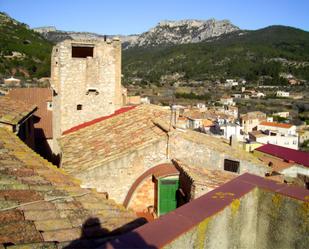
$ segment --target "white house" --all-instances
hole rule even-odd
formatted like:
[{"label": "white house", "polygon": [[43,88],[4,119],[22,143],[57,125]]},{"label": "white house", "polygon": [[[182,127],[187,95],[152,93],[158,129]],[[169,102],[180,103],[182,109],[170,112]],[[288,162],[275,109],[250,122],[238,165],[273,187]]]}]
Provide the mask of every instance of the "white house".
[{"label": "white house", "polygon": [[224,96],[220,98],[220,103],[223,105],[225,105],[230,106],[228,105],[234,106],[235,104],[235,102],[234,102],[232,97],[226,96]]},{"label": "white house", "polygon": [[250,133],[250,139],[263,144],[271,144],[281,146],[283,147],[297,150],[298,148],[298,135],[296,131],[296,126],[289,124],[285,124],[273,122],[267,122],[265,121],[260,123],[257,127],[258,131]]},{"label": "white house", "polygon": [[231,136],[236,136],[239,141],[243,140],[243,135],[241,135],[241,128],[239,124],[235,123],[227,123],[219,126],[220,131],[222,136],[226,139],[230,139]]},{"label": "white house", "polygon": [[263,131],[267,131],[267,130],[282,136],[297,135],[296,128],[296,126],[294,125],[282,123],[273,122],[269,122],[263,121],[258,125],[257,129]]},{"label": "white house", "polygon": [[276,94],[277,97],[289,97],[290,93],[289,95],[289,92],[281,91],[277,91]]}]

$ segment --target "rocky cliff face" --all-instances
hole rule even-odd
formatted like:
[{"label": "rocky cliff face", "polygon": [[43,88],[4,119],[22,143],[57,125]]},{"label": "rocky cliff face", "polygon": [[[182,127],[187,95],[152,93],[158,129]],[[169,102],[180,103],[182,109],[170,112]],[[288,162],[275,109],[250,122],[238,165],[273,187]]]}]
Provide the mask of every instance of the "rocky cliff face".
[{"label": "rocky cliff face", "polygon": [[[209,20],[192,20],[170,21],[162,21],[156,26],[148,31],[138,35],[120,36],[124,48],[149,46],[155,46],[163,44],[175,44],[194,43],[235,31],[240,29],[227,20],[219,20],[211,19]],[[43,28],[33,29],[41,34],[50,41],[55,42],[61,41],[65,39],[74,39],[78,38],[89,39],[102,39],[104,36],[95,33],[79,32],[68,32],[51,29],[51,27],[47,27]]]},{"label": "rocky cliff face", "polygon": [[170,21],[161,21],[158,25],[151,29],[147,32],[143,33],[134,39],[132,39],[128,42],[126,47],[145,46],[154,46],[162,44],[175,44],[194,43],[198,42],[214,37],[224,34],[239,30],[240,29],[227,20],[222,20],[218,21],[214,19],[209,20],[192,20]]}]

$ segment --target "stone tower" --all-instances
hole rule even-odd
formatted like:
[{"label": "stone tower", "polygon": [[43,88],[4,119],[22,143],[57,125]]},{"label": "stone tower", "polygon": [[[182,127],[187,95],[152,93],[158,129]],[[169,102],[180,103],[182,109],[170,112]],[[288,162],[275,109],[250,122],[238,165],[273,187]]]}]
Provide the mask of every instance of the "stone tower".
[{"label": "stone tower", "polygon": [[[61,136],[63,132],[75,126],[97,118],[111,114],[122,105],[121,80],[121,41],[116,38],[112,40],[66,40],[59,43],[53,48],[51,62],[51,85],[54,91],[53,98],[53,131],[54,141]],[[53,152],[57,153],[57,149],[53,146],[56,151]]]}]

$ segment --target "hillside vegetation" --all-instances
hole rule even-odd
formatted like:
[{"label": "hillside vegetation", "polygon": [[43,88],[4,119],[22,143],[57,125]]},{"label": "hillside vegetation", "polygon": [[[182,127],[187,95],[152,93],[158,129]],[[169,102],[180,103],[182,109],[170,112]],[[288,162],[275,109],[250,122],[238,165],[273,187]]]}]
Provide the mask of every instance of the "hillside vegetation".
[{"label": "hillside vegetation", "polygon": [[50,73],[50,59],[52,44],[46,40],[39,34],[28,28],[28,26],[11,18],[4,13],[0,13],[0,77],[2,78],[14,75],[18,77],[28,79],[36,77],[38,78],[43,77],[49,77]]},{"label": "hillside vegetation", "polygon": [[135,48],[128,49],[123,52],[123,73],[125,77],[125,82],[129,83],[137,79],[142,79],[142,83],[158,83],[162,80],[162,76],[169,75],[178,74],[182,75],[182,80],[211,80],[223,78],[244,78],[247,80],[255,82],[263,80],[263,84],[282,84],[287,83],[278,75],[283,72],[290,73],[301,79],[309,81],[309,32],[289,27],[281,26],[271,26],[266,28],[254,31],[238,31],[202,42],[193,44],[183,44],[183,45]]}]

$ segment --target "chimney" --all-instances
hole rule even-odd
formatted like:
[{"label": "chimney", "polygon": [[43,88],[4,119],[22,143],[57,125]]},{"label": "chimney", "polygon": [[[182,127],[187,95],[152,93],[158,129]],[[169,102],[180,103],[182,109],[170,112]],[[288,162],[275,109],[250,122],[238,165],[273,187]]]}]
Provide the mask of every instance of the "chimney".
[{"label": "chimney", "polygon": [[233,148],[237,148],[238,147],[238,143],[237,136],[235,135],[231,135],[230,138],[230,146]]}]

